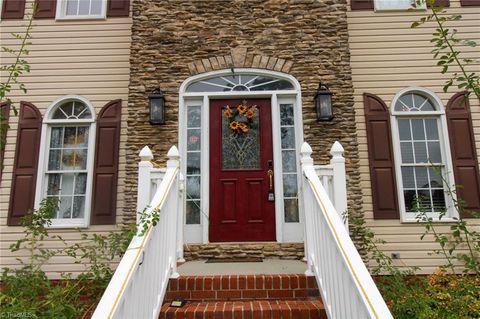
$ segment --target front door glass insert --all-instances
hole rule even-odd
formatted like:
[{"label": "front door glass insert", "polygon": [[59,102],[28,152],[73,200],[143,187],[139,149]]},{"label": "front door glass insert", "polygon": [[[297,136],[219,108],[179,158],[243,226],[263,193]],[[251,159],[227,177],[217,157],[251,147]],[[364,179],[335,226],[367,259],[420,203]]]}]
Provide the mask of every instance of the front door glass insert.
[{"label": "front door glass insert", "polygon": [[[252,117],[250,122],[248,122],[245,116],[239,114],[230,118],[225,117],[225,112],[221,112],[222,120],[222,169],[260,169],[260,148],[259,115],[260,109],[256,109]],[[239,125],[245,126],[245,131],[242,131],[235,128]]]}]

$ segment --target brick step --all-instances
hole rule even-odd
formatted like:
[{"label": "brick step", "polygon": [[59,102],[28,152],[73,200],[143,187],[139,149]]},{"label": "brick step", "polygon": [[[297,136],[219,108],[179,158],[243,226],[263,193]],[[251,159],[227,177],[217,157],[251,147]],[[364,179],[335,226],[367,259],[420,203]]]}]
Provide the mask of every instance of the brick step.
[{"label": "brick step", "polygon": [[170,307],[168,303],[164,304],[161,310],[159,318],[164,319],[253,319],[327,319],[327,316],[323,304],[320,298],[309,300],[282,300],[260,301],[237,301],[207,302],[196,302],[190,303],[180,308]]},{"label": "brick step", "polygon": [[315,297],[319,297],[319,291],[314,277],[308,277],[302,274],[287,274],[283,275],[233,275],[211,276],[182,276],[176,279],[170,279],[164,301],[168,302],[174,299],[182,299],[192,301],[210,301],[214,300],[219,301],[259,299],[269,300],[278,299],[293,299]]}]

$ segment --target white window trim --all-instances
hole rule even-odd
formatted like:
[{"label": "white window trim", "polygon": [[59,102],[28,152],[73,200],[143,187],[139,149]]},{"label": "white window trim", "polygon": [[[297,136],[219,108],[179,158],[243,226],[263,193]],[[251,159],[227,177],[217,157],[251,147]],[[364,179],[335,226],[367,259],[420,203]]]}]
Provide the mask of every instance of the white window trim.
[{"label": "white window trim", "polygon": [[57,0],[56,12],[56,16],[55,19],[58,20],[83,20],[102,19],[106,19],[107,1],[108,0],[102,0],[101,14],[97,15],[84,15],[68,16],[65,14],[66,10],[66,5],[67,1],[65,0]]},{"label": "white window trim", "polygon": [[[273,76],[290,81],[294,86],[294,90],[258,91],[205,92],[185,92],[188,85],[199,80],[219,76],[232,75],[232,69],[207,72],[193,76],[185,80],[180,87],[179,92],[179,147],[181,158],[186,158],[186,152],[187,139],[186,135],[187,117],[187,105],[198,105],[202,108],[201,155],[201,211],[201,223],[196,225],[184,225],[185,243],[209,243],[208,234],[209,229],[208,220],[209,204],[209,104],[210,98],[224,98],[257,97],[270,98],[272,107],[272,131],[273,155],[275,172],[282,172],[281,156],[280,125],[279,104],[293,103],[294,111],[297,157],[297,161],[300,157],[300,147],[303,142],[303,125],[301,95],[301,87],[296,78],[288,74],[263,69],[245,68],[234,68],[235,74],[255,74]],[[301,194],[299,194],[299,223],[284,223],[283,200],[275,200],[275,216],[276,242],[302,241],[304,228],[304,214],[302,205]],[[283,199],[283,187],[282,174],[274,174],[275,199]],[[186,161],[181,161],[181,173],[186,177]],[[297,162],[297,179],[301,180],[300,166]]]},{"label": "white window trim", "polygon": [[0,21],[2,21],[2,15],[3,11],[2,13],[3,9],[3,0],[0,0]]},{"label": "white window trim", "polygon": [[411,6],[415,3],[415,0],[410,0],[410,4],[407,6],[397,6],[396,7],[395,2],[388,1],[387,3],[392,6],[384,7],[381,3],[386,0],[374,0],[374,10],[375,12],[396,11],[401,11],[414,10],[418,11],[421,10],[423,11],[427,9],[426,2],[423,3],[423,5],[415,7]]},{"label": "white window trim", "polygon": [[[403,181],[401,173],[401,158],[400,141],[397,118],[401,117],[411,118],[420,117],[438,117],[440,122],[439,134],[441,154],[445,162],[445,178],[452,190],[455,184],[453,172],[453,163],[451,157],[450,146],[448,136],[448,130],[445,111],[442,101],[433,91],[420,87],[409,87],[398,92],[392,100],[390,108],[391,112],[390,120],[391,124],[392,138],[395,166],[395,171],[398,200],[400,212],[400,218],[402,223],[408,223],[417,222],[414,216],[407,216],[404,199],[403,190]],[[400,97],[408,93],[417,93],[429,97],[439,110],[428,112],[407,112],[395,111],[394,107]],[[432,216],[436,221],[443,222],[453,222],[459,215],[453,204],[456,199],[455,193],[450,195],[445,193],[446,214],[441,220]]]},{"label": "white window trim", "polygon": [[[47,182],[46,174],[47,170],[49,152],[47,151],[49,144],[51,131],[51,127],[60,124],[73,125],[90,123],[90,129],[89,133],[87,165],[86,169],[87,173],[87,180],[85,202],[85,212],[83,218],[73,219],[52,219],[52,224],[48,227],[53,228],[85,228],[89,227],[90,223],[92,199],[94,159],[95,147],[96,123],[96,114],[93,106],[87,99],[81,96],[73,95],[67,95],[56,99],[48,108],[44,116],[44,120],[42,126],[39,161],[37,177],[34,209],[38,209],[42,200],[46,198]],[[84,102],[89,109],[92,115],[92,119],[72,120],[54,120],[50,119],[53,111],[59,105],[74,100]]]}]

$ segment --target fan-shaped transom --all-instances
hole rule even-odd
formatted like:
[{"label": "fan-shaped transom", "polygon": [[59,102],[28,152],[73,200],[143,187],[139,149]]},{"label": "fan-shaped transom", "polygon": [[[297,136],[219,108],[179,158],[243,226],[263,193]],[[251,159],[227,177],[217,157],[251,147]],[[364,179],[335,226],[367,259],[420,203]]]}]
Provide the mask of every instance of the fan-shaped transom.
[{"label": "fan-shaped transom", "polygon": [[268,75],[242,74],[231,74],[233,75],[220,76],[199,80],[187,86],[186,92],[220,92],[243,91],[266,91],[289,90],[293,90],[294,86],[290,81],[272,76]]},{"label": "fan-shaped transom", "polygon": [[72,120],[87,119],[91,119],[92,115],[88,106],[84,102],[77,100],[70,100],[72,101],[67,101],[57,106],[55,110],[52,113],[52,119],[59,120]]},{"label": "fan-shaped transom", "polygon": [[407,93],[398,98],[397,102],[396,102],[394,107],[395,111],[404,112],[417,112],[434,111],[438,111],[438,108],[436,108],[434,103],[427,97],[423,95],[416,93]]}]

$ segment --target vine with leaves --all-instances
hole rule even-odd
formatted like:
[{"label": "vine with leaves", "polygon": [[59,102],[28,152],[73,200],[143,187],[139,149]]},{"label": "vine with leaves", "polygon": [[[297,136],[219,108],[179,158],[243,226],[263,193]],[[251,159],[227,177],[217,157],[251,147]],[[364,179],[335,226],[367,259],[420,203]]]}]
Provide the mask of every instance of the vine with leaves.
[{"label": "vine with leaves", "polygon": [[[17,86],[25,95],[27,92],[26,86],[21,80],[21,76],[30,72],[30,66],[28,62],[25,58],[29,55],[29,51],[28,47],[32,44],[31,40],[33,27],[33,18],[37,8],[35,2],[32,6],[32,12],[28,17],[26,28],[24,33],[11,33],[12,37],[19,40],[20,42],[18,49],[11,48],[4,46],[1,47],[2,57],[2,61],[8,56],[14,57],[14,62],[10,64],[2,64],[0,67],[0,71],[2,74],[2,80],[0,83],[0,105],[5,103],[10,105],[11,111],[16,117],[18,114],[18,109],[12,102],[8,95]],[[6,136],[9,126],[6,120],[7,115],[0,111],[0,151],[4,151],[6,144]],[[1,162],[0,166],[4,164]]]},{"label": "vine with leaves", "polygon": [[459,68],[460,72],[454,72],[452,77],[446,81],[443,87],[443,91],[447,92],[452,85],[456,85],[459,89],[467,91],[467,98],[472,92],[480,101],[480,77],[477,73],[467,71],[468,66],[479,63],[478,59],[462,58],[461,47],[477,47],[477,42],[467,39],[459,39],[457,36],[457,30],[448,28],[448,23],[462,19],[462,15],[447,15],[444,7],[435,5],[436,0],[416,0],[414,7],[420,7],[426,4],[431,12],[428,15],[419,19],[411,24],[411,28],[416,28],[430,22],[436,23],[436,28],[432,35],[431,43],[435,46],[432,51],[434,59],[438,59],[437,65],[441,67],[441,74],[447,73],[450,67],[455,66]]}]

